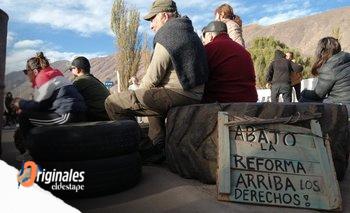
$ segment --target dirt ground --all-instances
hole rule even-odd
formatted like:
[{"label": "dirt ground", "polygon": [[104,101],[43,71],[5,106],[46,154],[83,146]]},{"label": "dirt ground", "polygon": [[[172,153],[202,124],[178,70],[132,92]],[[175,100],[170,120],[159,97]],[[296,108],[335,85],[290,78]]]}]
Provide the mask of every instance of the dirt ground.
[{"label": "dirt ground", "polygon": [[[216,186],[203,184],[195,180],[184,179],[163,167],[145,166],[143,169],[143,178],[137,186],[129,190],[117,194],[96,198],[75,200],[65,201],[70,205],[77,208],[83,212],[95,213],[104,212],[130,212],[134,213],[143,212],[147,213],[168,212],[198,212],[202,213],[209,212],[233,212],[237,213],[242,212],[264,212],[269,213],[292,212],[319,212],[314,210],[310,210],[261,206],[236,203],[221,202],[216,200]],[[2,137],[2,146],[3,148],[2,159],[11,165],[17,167],[19,166],[15,159],[16,152],[13,142],[13,130],[3,130]],[[343,212],[350,212],[350,169],[348,169],[345,180],[340,183],[340,187],[343,201]]]}]

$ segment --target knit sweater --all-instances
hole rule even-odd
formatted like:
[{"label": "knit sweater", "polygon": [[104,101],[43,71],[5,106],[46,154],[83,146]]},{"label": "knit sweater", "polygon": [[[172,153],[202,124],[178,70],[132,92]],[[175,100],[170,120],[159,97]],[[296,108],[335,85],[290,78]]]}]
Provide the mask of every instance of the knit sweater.
[{"label": "knit sweater", "polygon": [[291,81],[290,76],[291,72],[293,72],[293,69],[290,61],[286,59],[283,52],[279,50],[275,50],[275,57],[274,61],[272,61],[268,68],[267,73],[266,80],[268,83],[275,84],[284,84],[291,85]]},{"label": "knit sweater", "polygon": [[190,19],[186,17],[179,18],[174,18],[165,23],[165,25],[160,28],[156,34],[154,40],[154,46],[158,43],[165,47],[170,55],[172,63],[174,67],[179,78],[181,84],[184,90],[188,90],[200,85],[204,84],[207,80],[209,71],[206,57],[204,48],[202,42],[198,36],[195,32]]}]

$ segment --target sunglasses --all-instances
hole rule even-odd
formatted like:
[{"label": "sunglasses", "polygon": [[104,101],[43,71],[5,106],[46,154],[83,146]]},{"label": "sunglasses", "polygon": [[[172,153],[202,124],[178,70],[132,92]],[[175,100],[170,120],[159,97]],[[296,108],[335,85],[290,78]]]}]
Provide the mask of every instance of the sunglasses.
[{"label": "sunglasses", "polygon": [[33,71],[29,69],[28,71],[28,69],[24,69],[24,70],[21,71],[26,75],[28,75],[28,72],[31,71]]},{"label": "sunglasses", "polygon": [[76,69],[76,67],[71,67],[70,66],[69,71],[73,71],[71,70]]}]

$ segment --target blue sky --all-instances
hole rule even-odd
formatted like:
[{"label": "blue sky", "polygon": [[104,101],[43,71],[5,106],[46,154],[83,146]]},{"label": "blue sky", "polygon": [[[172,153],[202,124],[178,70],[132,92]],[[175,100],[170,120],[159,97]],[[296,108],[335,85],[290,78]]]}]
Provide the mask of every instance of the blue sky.
[{"label": "blue sky", "polygon": [[[72,60],[75,56],[83,55],[89,58],[110,55],[115,52],[114,37],[110,29],[110,13],[114,0],[0,0],[0,8],[9,14],[10,18],[8,31],[6,72],[16,71],[24,68],[25,61],[39,51],[43,51],[51,61],[62,60]],[[180,14],[189,16],[192,20],[195,28],[198,31],[215,17],[213,12],[217,6],[223,3],[228,3],[233,6],[235,13],[241,16],[245,25],[254,23],[258,23],[262,25],[268,25],[333,9],[350,5],[350,0],[282,0],[278,1],[272,0],[259,1],[255,0],[233,0],[229,1],[201,0],[176,1]],[[140,12],[142,17],[146,13],[154,0],[125,0],[129,6],[137,8]],[[150,36],[153,36],[149,29],[149,23],[141,19],[141,25],[139,29],[142,32],[148,32]]]}]

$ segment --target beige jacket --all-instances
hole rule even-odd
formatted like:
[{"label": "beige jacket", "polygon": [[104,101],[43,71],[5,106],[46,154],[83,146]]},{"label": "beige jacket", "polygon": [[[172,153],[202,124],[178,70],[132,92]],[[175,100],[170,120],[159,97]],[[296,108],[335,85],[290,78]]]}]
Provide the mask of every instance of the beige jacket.
[{"label": "beige jacket", "polygon": [[221,21],[225,23],[226,23],[227,28],[229,36],[232,40],[238,43],[244,47],[245,47],[245,44],[242,33],[242,28],[234,21],[229,19],[225,19]]},{"label": "beige jacket", "polygon": [[141,81],[139,89],[150,89],[156,87],[162,87],[166,88],[190,98],[197,100],[201,100],[204,90],[204,85],[198,86],[188,91],[183,90],[175,69],[173,67],[171,60],[170,55],[166,49],[161,44],[157,43],[155,47],[151,62],[147,70],[145,75]]}]

